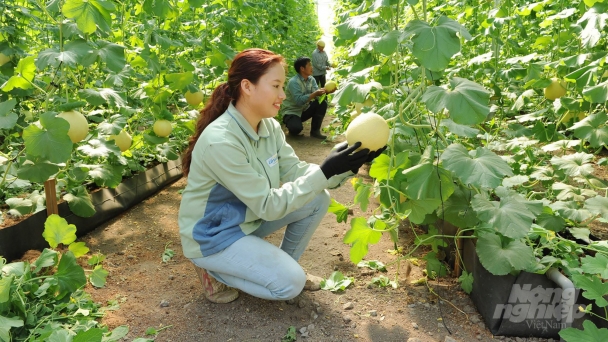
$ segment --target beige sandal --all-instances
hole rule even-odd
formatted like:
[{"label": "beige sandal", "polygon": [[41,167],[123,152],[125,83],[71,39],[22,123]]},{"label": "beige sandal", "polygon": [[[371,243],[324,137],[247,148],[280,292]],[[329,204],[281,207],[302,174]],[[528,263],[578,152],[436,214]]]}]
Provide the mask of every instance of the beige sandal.
[{"label": "beige sandal", "polygon": [[231,302],[237,299],[240,293],[235,289],[228,286],[218,281],[210,275],[208,273],[205,269],[195,266],[196,272],[202,284],[205,297],[210,301],[214,303],[222,304]]},{"label": "beige sandal", "polygon": [[304,288],[304,290],[315,291],[320,290],[320,284],[323,279],[323,278],[306,273],[306,282]]}]

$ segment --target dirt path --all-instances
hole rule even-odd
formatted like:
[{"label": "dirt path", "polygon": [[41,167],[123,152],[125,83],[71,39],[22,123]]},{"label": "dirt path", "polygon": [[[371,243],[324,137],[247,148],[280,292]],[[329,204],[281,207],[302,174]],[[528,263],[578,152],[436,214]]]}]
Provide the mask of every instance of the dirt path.
[{"label": "dirt path", "polygon": [[[434,286],[439,294],[463,312],[458,311],[448,303],[442,304],[440,313],[436,296],[432,295],[424,285],[411,285],[410,281],[421,277],[421,268],[414,266],[409,273],[401,263],[400,288],[372,288],[367,285],[375,275],[358,268],[348,260],[349,247],[341,242],[349,226],[344,223],[337,223],[333,214],[326,215],[301,260],[301,264],[311,273],[327,278],[335,269],[355,278],[355,284],[342,293],[336,294],[327,291],[305,292],[294,301],[265,301],[242,293],[237,301],[221,305],[206,302],[190,261],[182,256],[177,223],[180,191],[185,185],[185,180],[181,179],[84,238],[93,251],[98,250],[107,256],[106,266],[110,273],[106,287],[102,289],[90,289],[95,300],[104,303],[115,301],[121,307],[115,311],[109,311],[102,322],[112,327],[125,324],[130,327],[129,340],[145,336],[146,329],[168,327],[158,333],[154,341],[280,341],[291,325],[298,329],[298,340],[321,341],[409,341],[450,341],[441,320],[446,323],[456,341],[488,341],[495,340],[480,320],[470,300],[454,282],[443,280],[440,286]],[[289,140],[301,159],[319,164],[334,144],[321,144],[318,140],[307,137]],[[379,244],[371,246],[367,260],[379,260],[389,265],[387,275],[392,278],[396,274],[397,264],[389,264],[397,257],[387,252],[393,247],[387,236]],[[332,197],[342,203],[351,203],[354,193],[351,186],[348,184],[331,192]],[[403,246],[412,245],[412,233],[405,230],[400,232]],[[167,263],[162,263],[162,255],[167,245],[176,255]],[[268,238],[276,244],[280,241],[282,230]],[[367,176],[367,165],[360,173]],[[353,214],[362,215],[356,207]]]}]

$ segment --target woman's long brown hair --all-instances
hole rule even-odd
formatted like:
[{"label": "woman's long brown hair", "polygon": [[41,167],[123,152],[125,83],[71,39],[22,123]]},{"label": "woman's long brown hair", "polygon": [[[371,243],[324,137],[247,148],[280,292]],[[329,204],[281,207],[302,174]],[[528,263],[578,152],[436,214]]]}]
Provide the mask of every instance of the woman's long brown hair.
[{"label": "woman's long brown hair", "polygon": [[267,71],[271,67],[276,63],[284,64],[284,57],[267,50],[253,48],[245,50],[236,55],[232,62],[228,72],[228,81],[220,85],[216,88],[200,113],[195,132],[190,139],[188,148],[184,153],[182,157],[182,170],[185,176],[188,175],[192,158],[192,153],[195,145],[205,128],[225,112],[232,101],[238,102],[241,95],[241,84],[242,80],[247,79],[255,85]]}]

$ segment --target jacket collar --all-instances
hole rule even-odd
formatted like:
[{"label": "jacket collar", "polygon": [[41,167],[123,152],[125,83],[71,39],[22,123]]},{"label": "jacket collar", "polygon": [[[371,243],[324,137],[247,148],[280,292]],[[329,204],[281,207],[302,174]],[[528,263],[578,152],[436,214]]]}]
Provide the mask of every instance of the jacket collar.
[{"label": "jacket collar", "polygon": [[252,140],[257,141],[261,138],[267,138],[270,134],[268,126],[272,124],[266,121],[268,120],[273,120],[272,118],[268,119],[262,119],[259,124],[257,134],[253,129],[247,120],[243,116],[236,108],[231,102],[226,112],[237,122],[240,127]]}]

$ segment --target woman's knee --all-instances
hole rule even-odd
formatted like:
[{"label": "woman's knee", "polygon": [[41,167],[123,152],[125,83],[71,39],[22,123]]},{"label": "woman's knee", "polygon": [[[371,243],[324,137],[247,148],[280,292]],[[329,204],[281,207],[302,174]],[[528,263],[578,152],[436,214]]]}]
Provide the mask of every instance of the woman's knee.
[{"label": "woman's knee", "polygon": [[302,291],[306,282],[306,275],[301,267],[295,267],[283,271],[278,275],[279,279],[277,282],[278,285],[276,289],[271,291],[273,295],[276,300],[287,300],[292,299],[299,295]]},{"label": "woman's knee", "polygon": [[316,210],[326,213],[329,206],[331,202],[331,197],[328,191],[327,190],[323,190],[320,194],[315,197],[314,201],[315,205],[318,209]]}]

